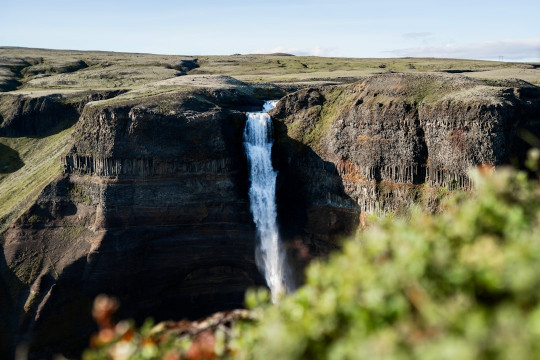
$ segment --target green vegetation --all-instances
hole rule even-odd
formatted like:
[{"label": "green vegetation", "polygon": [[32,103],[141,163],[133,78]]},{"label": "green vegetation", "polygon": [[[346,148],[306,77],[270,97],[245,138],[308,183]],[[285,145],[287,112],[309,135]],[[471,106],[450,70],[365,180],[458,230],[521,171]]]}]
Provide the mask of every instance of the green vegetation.
[{"label": "green vegetation", "polygon": [[[340,252],[333,254],[329,260],[314,262],[309,266],[305,285],[276,305],[270,304],[267,290],[255,290],[247,293],[246,302],[257,321],[238,322],[231,333],[216,331],[211,342],[214,350],[198,357],[190,357],[188,343],[177,344],[169,337],[151,337],[151,330],[145,329],[146,336],[152,339],[152,348],[147,349],[140,336],[114,336],[86,353],[87,359],[115,358],[112,349],[129,348],[128,358],[136,359],[155,358],[159,354],[169,354],[171,359],[205,359],[209,358],[262,359],[533,359],[540,357],[540,246],[540,186],[537,180],[530,180],[526,173],[507,169],[501,169],[491,175],[473,174],[477,189],[474,194],[460,193],[446,200],[441,214],[429,214],[416,207],[407,216],[389,217],[371,225],[354,239],[347,241]],[[537,170],[539,154],[536,150],[528,163]]]},{"label": "green vegetation", "polygon": [[83,186],[79,185],[80,184],[71,183],[68,187],[68,191],[70,196],[73,201],[79,203],[83,203],[87,205],[91,205],[92,201],[91,197],[87,194]]},{"label": "green vegetation", "polygon": [[439,79],[439,81],[435,81],[426,79],[414,84],[408,84],[411,88],[411,93],[414,93],[413,97],[412,102],[417,107],[423,101],[427,101],[440,97],[440,92],[444,84],[442,79]]},{"label": "green vegetation", "polygon": [[189,58],[181,56],[167,56],[144,54],[131,54],[107,52],[88,52],[17,48],[0,48],[0,54],[11,60],[5,64],[0,63],[0,68],[13,69],[14,64],[19,65],[17,73],[12,71],[13,78],[23,84],[19,92],[27,93],[51,89],[73,90],[88,89],[131,89],[148,83],[165,79],[176,76],[180,71],[174,68],[180,61]]},{"label": "green vegetation", "polygon": [[[524,359],[540,357],[540,239],[540,187],[522,173],[502,169],[493,177],[477,177],[477,194],[459,194],[443,204],[443,212],[433,215],[414,208],[410,213],[393,215],[361,232],[326,262],[315,262],[309,267],[305,286],[273,307],[265,290],[251,291],[245,299],[257,321],[245,320],[232,328],[217,328],[203,337],[178,337],[148,323],[138,332],[132,322],[108,326],[85,356],[89,359],[116,358],[150,359],[154,358],[181,359],[222,358],[260,359]],[[270,82],[289,90],[311,85],[346,84],[331,90],[320,90],[326,101],[311,108],[305,122],[292,123],[290,136],[320,152],[326,134],[339,115],[356,101],[355,85],[346,85],[372,74],[394,72],[417,73],[463,72],[464,76],[484,80],[482,85],[463,76],[461,86],[451,88],[441,76],[407,76],[407,80],[389,87],[378,77],[380,92],[363,101],[374,107],[389,103],[401,89],[407,103],[418,106],[421,102],[468,101],[477,97],[498,96],[501,87],[517,78],[540,86],[540,68],[532,64],[446,59],[355,59],[281,56],[277,55],[187,56],[46,50],[0,47],[0,90],[9,95],[0,97],[0,126],[11,110],[16,95],[35,96],[59,93],[73,106],[98,89],[122,89],[127,92],[114,98],[86,106],[85,112],[99,111],[102,106],[144,104],[142,97],[157,105],[160,113],[172,113],[180,101],[207,101],[205,91],[232,88],[261,96],[277,89]],[[72,128],[50,136],[39,138],[0,138],[0,234],[32,204],[46,185],[61,173],[60,156],[67,150]],[[45,248],[40,252],[22,250],[13,266],[26,262],[14,271],[18,282],[27,285],[33,283],[46,262],[54,266]],[[419,202],[441,201],[449,195],[447,190],[415,185],[401,189]],[[84,238],[86,227],[66,224],[52,245],[60,248],[72,240]],[[73,183],[68,192],[75,202],[90,205],[92,200],[79,185]],[[377,190],[391,196],[396,187],[381,183]],[[32,294],[24,307],[31,308],[37,303]],[[42,221],[36,214],[28,219],[30,224]],[[363,138],[358,141],[387,141],[379,138]],[[22,289],[13,286],[12,298]],[[529,164],[537,166],[538,158]]]},{"label": "green vegetation", "polygon": [[[522,79],[540,85],[540,69],[534,64],[451,59],[393,58],[369,59],[343,58],[302,57],[279,55],[184,56],[86,51],[72,51],[0,47],[0,84],[5,83],[6,94],[23,95],[33,97],[59,93],[65,96],[68,103],[75,103],[92,92],[106,89],[124,90],[125,93],[100,104],[104,106],[109,105],[127,104],[147,98],[171,94],[190,93],[198,87],[211,89],[233,87],[256,96],[266,97],[270,94],[283,94],[278,85],[287,89],[326,84],[342,84],[354,82],[373,74],[394,72],[417,73],[463,72],[463,75],[485,80],[487,84],[501,86],[510,78]],[[443,94],[439,83],[428,80],[425,86],[418,83],[410,100],[417,105],[423,100],[427,101],[434,97],[439,99]],[[9,97],[1,97],[0,102],[0,124],[11,104]],[[323,121],[308,140],[317,143],[329,122]],[[329,120],[336,112],[331,103],[321,113],[322,120]],[[382,104],[389,99],[381,94],[376,100]],[[253,86],[239,86],[242,81]],[[164,107],[169,99],[164,98]]]},{"label": "green vegetation", "polygon": [[330,129],[331,125],[336,121],[339,115],[347,111],[350,107],[354,105],[355,95],[350,92],[354,85],[342,85],[344,86],[335,87],[328,91],[321,94],[324,98],[323,104],[311,107],[307,115],[289,125],[288,124],[287,135],[307,145],[317,151],[321,151],[323,147],[322,141]]},{"label": "green vegetation", "polygon": [[311,146],[316,150],[321,150],[322,146],[321,142],[323,138],[328,132],[331,126],[341,113],[346,110],[346,107],[353,104],[348,101],[348,97],[344,94],[347,90],[346,86],[345,88],[336,88],[325,95],[325,101],[319,113],[319,115],[314,127],[311,131],[302,132],[303,141],[302,142]]},{"label": "green vegetation", "polygon": [[11,92],[37,95],[58,91],[67,92],[94,89],[122,89],[131,90],[144,88],[145,86],[184,74],[197,75],[228,75],[242,81],[254,83],[301,83],[307,85],[316,85],[326,82],[342,83],[354,81],[371,74],[394,72],[455,72],[481,79],[494,80],[516,78],[540,85],[540,71],[535,64],[451,59],[415,58],[383,58],[377,59],[305,57],[274,55],[185,56],[85,51],[71,51],[0,47],[0,83],[6,82],[6,89],[13,89],[12,84],[19,83],[19,89]]},{"label": "green vegetation", "polygon": [[[255,82],[302,82],[325,81],[344,81],[357,79],[367,75],[390,72],[466,71],[467,76],[471,70],[481,78],[481,72],[485,71],[504,70],[498,78],[521,77],[517,74],[526,74],[533,83],[540,84],[540,74],[536,73],[534,67],[529,64],[451,59],[395,58],[372,58],[368,59],[354,58],[333,58],[262,55],[243,55],[239,56],[206,56],[198,58],[200,67],[189,73],[194,74],[220,74],[233,76],[242,81]],[[496,77],[498,73],[490,74],[487,78]]]},{"label": "green vegetation", "polygon": [[68,129],[44,138],[4,138],[0,138],[0,145],[6,146],[17,152],[24,165],[16,171],[8,173],[0,173],[0,232],[4,231],[9,224],[26,210],[38,196],[42,189],[61,173],[62,167],[60,156],[66,151],[72,130]]},{"label": "green vegetation", "polygon": [[14,286],[10,287],[12,300],[16,300],[16,296],[20,296],[20,292],[23,288],[23,285],[31,285],[37,278],[42,269],[45,256],[45,254],[37,253],[33,251],[24,251],[18,255],[17,260],[11,268],[20,286]]}]

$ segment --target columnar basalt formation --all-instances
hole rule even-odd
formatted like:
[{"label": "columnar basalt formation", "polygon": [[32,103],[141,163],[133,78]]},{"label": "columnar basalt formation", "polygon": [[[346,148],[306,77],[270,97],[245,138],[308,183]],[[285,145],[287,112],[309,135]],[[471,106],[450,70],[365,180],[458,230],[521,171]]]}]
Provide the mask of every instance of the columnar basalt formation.
[{"label": "columnar basalt formation", "polygon": [[354,228],[360,212],[373,212],[395,210],[416,201],[422,201],[432,207],[440,194],[455,188],[471,188],[472,184],[467,174],[470,167],[484,164],[494,166],[522,161],[528,148],[540,138],[540,88],[520,81],[502,82],[489,86],[482,82],[461,76],[437,74],[385,74],[366,78],[356,84],[305,89],[284,97],[271,113],[277,131],[276,158],[280,172],[278,200],[282,213],[281,225],[287,229],[294,228],[314,245]]}]

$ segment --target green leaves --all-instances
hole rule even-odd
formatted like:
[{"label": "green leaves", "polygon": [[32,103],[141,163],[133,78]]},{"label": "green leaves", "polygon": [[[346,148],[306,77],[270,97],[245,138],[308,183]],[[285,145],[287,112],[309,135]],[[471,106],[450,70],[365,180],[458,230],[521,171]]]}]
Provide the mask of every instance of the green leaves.
[{"label": "green leaves", "polygon": [[243,328],[238,334],[238,339],[246,339],[237,350],[242,359],[477,359],[523,359],[540,357],[540,204],[540,190],[537,182],[530,181],[524,173],[502,168],[491,175],[474,173],[476,193],[461,193],[446,202],[442,213],[433,216],[414,208],[407,217],[384,220],[345,243],[342,251],[331,256],[327,262],[314,262],[306,273],[306,285],[274,307],[265,305],[260,308],[260,322]]}]

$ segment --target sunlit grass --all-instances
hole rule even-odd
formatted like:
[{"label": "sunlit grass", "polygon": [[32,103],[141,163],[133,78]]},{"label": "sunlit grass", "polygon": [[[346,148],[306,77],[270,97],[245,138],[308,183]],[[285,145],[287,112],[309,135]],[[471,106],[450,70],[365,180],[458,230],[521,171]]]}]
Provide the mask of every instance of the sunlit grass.
[{"label": "sunlit grass", "polygon": [[[78,89],[136,89],[149,84],[182,75],[175,67],[181,60],[195,60],[200,67],[190,70],[189,74],[208,74],[233,76],[244,81],[255,82],[311,82],[349,79],[384,72],[413,72],[464,71],[464,75],[484,79],[498,79],[516,78],[540,85],[540,70],[532,64],[505,62],[453,59],[427,58],[335,58],[303,56],[252,55],[208,56],[162,55],[125,53],[46,50],[19,48],[0,48],[0,55],[14,60],[23,58],[31,64],[22,70],[22,78],[15,79],[24,83],[18,91],[31,92],[43,90],[72,91]],[[69,65],[82,60],[89,67],[63,72]],[[6,77],[15,76],[9,68],[4,68]]]},{"label": "sunlit grass", "polygon": [[4,231],[10,223],[24,212],[37,197],[44,187],[62,172],[62,165],[59,158],[67,149],[72,129],[67,129],[59,133],[43,138],[29,138],[25,137],[15,138],[0,138],[0,143],[18,152],[19,156],[24,163],[23,167],[14,172],[0,175],[0,232]]}]

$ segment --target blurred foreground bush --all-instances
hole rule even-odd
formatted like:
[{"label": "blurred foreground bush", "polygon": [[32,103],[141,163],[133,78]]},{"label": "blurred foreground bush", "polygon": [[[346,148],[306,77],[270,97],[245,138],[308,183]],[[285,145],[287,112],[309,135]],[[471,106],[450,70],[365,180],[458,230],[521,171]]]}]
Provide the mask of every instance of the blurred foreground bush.
[{"label": "blurred foreground bush", "polygon": [[525,173],[502,169],[491,175],[473,174],[477,187],[474,195],[467,193],[458,194],[445,204],[440,214],[430,215],[414,208],[406,219],[387,219],[360,234],[356,240],[345,243],[342,252],[334,254],[327,263],[314,263],[308,268],[306,285],[275,307],[270,306],[255,292],[248,295],[248,302],[259,314],[261,321],[255,325],[239,324],[233,345],[238,351],[237,358],[245,359],[540,359],[540,189],[537,181],[529,181]]},{"label": "blurred foreground bush", "polygon": [[86,353],[86,359],[113,357],[111,351],[126,341],[138,339],[128,358],[211,359],[218,357],[240,359],[438,359],[540,359],[540,187],[537,181],[529,181],[525,173],[502,168],[491,175],[473,174],[477,186],[474,193],[458,193],[443,205],[441,213],[434,215],[415,208],[404,218],[390,217],[370,226],[354,239],[346,242],[341,252],[336,253],[326,262],[314,262],[308,268],[306,284],[295,293],[285,298],[276,306],[270,304],[266,290],[249,291],[246,301],[257,321],[240,320],[229,330],[217,333],[216,351],[207,351],[191,358],[188,349],[197,344],[197,339],[182,346],[169,338],[166,342],[152,342],[153,352],[144,353],[144,338],[136,334],[105,343]]}]

